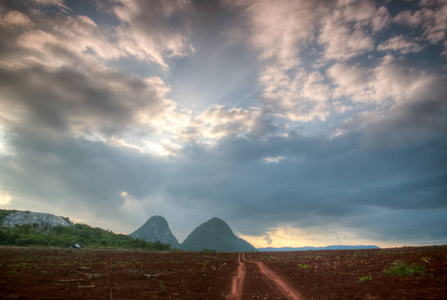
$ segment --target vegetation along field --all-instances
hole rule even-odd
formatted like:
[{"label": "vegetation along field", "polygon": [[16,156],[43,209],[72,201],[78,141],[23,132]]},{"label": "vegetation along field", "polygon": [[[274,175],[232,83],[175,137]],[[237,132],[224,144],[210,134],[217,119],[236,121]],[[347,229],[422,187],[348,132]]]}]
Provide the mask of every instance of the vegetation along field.
[{"label": "vegetation along field", "polygon": [[[5,299],[226,299],[290,299],[278,286],[279,280],[299,294],[300,299],[446,299],[447,257],[447,246],[427,247],[411,247],[384,249],[245,253],[242,257],[237,253],[93,249],[0,247],[0,298]],[[266,268],[267,273],[260,273],[260,267]],[[238,275],[241,283],[236,282]],[[241,284],[236,289],[234,284]]]}]

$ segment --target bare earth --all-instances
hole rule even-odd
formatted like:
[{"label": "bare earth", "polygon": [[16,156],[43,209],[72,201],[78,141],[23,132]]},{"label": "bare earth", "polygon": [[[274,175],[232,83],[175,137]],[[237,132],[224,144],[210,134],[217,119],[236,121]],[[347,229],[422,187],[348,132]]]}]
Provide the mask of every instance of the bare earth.
[{"label": "bare earth", "polygon": [[[154,252],[138,250],[102,250],[39,248],[0,247],[0,299],[271,299],[446,299],[447,257],[447,246],[363,250],[337,250],[286,252],[232,253]],[[403,276],[385,276],[383,270],[398,263],[425,265],[425,275]],[[359,281],[360,277],[371,276],[371,280]]]}]

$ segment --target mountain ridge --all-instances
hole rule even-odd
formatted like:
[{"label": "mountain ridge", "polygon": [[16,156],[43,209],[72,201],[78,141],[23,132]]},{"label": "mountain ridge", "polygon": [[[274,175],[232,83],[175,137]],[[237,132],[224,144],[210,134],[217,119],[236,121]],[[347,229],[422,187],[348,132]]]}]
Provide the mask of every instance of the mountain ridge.
[{"label": "mountain ridge", "polygon": [[375,245],[357,245],[353,246],[349,245],[329,245],[331,246],[319,247],[306,246],[304,247],[279,247],[281,248],[270,247],[258,248],[258,251],[263,252],[276,252],[297,251],[320,250],[347,250],[368,249],[379,249],[381,248]]}]

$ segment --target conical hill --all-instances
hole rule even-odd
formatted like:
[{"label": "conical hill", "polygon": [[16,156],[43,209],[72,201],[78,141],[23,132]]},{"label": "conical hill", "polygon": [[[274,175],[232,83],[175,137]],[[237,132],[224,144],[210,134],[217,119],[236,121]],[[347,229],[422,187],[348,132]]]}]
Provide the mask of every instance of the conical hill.
[{"label": "conical hill", "polygon": [[257,250],[251,244],[242,239],[237,237],[226,223],[226,222],[221,219],[215,217],[197,227],[185,240],[181,245],[180,248],[184,250],[201,251],[205,249],[215,250],[219,252],[248,252]]},{"label": "conical hill", "polygon": [[166,219],[160,216],[153,216],[147,220],[145,224],[135,231],[129,235],[136,238],[144,239],[149,242],[154,242],[158,241],[165,244],[170,244],[172,249],[181,247],[178,241],[172,233],[166,220]]}]

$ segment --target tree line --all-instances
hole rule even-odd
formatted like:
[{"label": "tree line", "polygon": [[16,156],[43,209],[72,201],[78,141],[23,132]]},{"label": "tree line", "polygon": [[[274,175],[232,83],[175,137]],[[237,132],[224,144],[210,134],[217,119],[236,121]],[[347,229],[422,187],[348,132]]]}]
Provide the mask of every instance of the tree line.
[{"label": "tree line", "polygon": [[135,249],[158,250],[171,250],[171,245],[159,242],[148,242],[142,239],[135,239],[130,236],[123,234],[116,234],[110,231],[99,228],[94,228],[84,224],[75,224],[71,226],[42,227],[37,224],[25,224],[12,227],[0,227],[0,245],[23,246],[40,246],[63,247],[70,247],[75,244],[79,244],[84,248]]}]

